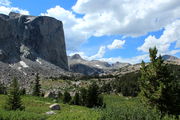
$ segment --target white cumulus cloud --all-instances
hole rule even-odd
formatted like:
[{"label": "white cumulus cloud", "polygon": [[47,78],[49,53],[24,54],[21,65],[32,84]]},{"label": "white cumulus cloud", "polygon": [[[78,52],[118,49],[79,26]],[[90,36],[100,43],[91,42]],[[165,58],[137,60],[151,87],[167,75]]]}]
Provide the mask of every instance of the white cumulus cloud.
[{"label": "white cumulus cloud", "polygon": [[8,0],[0,0],[0,5],[9,6],[10,6],[11,2]]},{"label": "white cumulus cloud", "polygon": [[120,40],[116,39],[112,42],[113,43],[107,46],[110,50],[115,49],[117,49],[122,48],[125,43],[125,40]]},{"label": "white cumulus cloud", "polygon": [[127,36],[138,36],[146,34],[148,32],[158,30],[162,28],[176,19],[180,17],[180,4],[179,0],[106,0],[108,1],[100,0],[78,0],[76,4],[73,6],[73,10],[77,13],[82,14],[84,15],[83,20],[84,21],[76,25],[77,29],[86,31],[90,31],[92,32],[94,36],[113,35],[119,34]]},{"label": "white cumulus cloud", "polygon": [[24,15],[29,15],[29,11],[21,9],[17,7],[11,7],[7,6],[9,7],[4,6],[0,6],[0,13],[2,14],[6,14],[7,16],[10,12],[14,11],[12,12],[17,12]]},{"label": "white cumulus cloud", "polygon": [[54,17],[57,19],[62,21],[64,26],[64,30],[66,39],[67,47],[68,50],[73,50],[80,46],[79,45],[87,40],[90,36],[88,32],[84,31],[77,30],[74,26],[82,21],[82,19],[76,18],[76,16],[70,11],[66,10],[60,6],[56,6],[53,8],[51,8],[46,11],[46,13],[41,13],[41,15],[49,16]]},{"label": "white cumulus cloud", "polygon": [[[179,52],[180,51],[179,47],[180,49],[180,20],[177,20],[173,22],[173,23],[166,26],[164,31],[160,38],[156,38],[155,36],[151,36],[151,35],[146,38],[144,44],[141,46],[137,48],[139,50],[144,52],[148,52],[148,51],[150,47],[154,47],[156,46],[159,51],[159,53],[164,54],[168,53],[175,54]],[[173,49],[177,49],[179,50],[173,50],[171,53],[170,48],[170,46],[173,44],[171,43],[176,43],[175,48]]]},{"label": "white cumulus cloud", "polygon": [[[66,10],[60,6],[56,6],[47,10],[46,12],[40,15],[45,15],[54,17],[60,20],[64,23],[64,28],[66,39],[67,46],[68,50],[75,50],[83,43],[87,41],[90,37],[95,36],[97,37],[107,35],[119,35],[130,36],[134,37],[143,35],[149,32],[158,30],[163,28],[169,24],[180,18],[180,4],[179,0],[106,0],[108,1],[102,0],[77,0],[76,4],[72,8],[72,10]],[[83,16],[81,17],[76,17],[77,13]]]}]

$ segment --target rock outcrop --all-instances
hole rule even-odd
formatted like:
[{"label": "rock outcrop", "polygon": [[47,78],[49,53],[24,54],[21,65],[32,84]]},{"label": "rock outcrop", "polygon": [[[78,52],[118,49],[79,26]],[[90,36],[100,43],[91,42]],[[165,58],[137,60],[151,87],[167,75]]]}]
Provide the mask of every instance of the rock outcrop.
[{"label": "rock outcrop", "polygon": [[64,35],[63,26],[62,22],[53,18],[44,16],[38,16],[38,17],[23,15],[19,15],[21,14],[11,12],[8,16],[1,14],[0,15],[0,60],[6,63],[16,63],[20,61],[22,57],[34,61],[38,58],[40,58],[49,62],[63,69],[68,70],[68,64],[66,52]]}]

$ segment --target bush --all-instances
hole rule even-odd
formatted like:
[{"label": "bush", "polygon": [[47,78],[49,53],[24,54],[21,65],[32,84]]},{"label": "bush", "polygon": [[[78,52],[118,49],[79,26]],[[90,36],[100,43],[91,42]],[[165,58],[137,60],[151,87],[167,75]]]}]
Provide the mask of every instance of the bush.
[{"label": "bush", "polygon": [[71,100],[72,99],[69,92],[65,91],[64,94],[63,99],[63,103],[69,103]]},{"label": "bush", "polygon": [[87,101],[86,106],[91,108],[94,107],[102,107],[104,103],[103,104],[103,99],[104,98],[100,97],[99,88],[98,86],[95,82],[91,85],[90,86],[87,91]]}]

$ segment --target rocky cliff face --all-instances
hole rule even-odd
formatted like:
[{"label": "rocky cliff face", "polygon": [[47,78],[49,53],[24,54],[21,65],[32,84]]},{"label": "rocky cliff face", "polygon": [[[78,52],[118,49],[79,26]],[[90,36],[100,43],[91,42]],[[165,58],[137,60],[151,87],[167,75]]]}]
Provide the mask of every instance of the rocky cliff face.
[{"label": "rocky cliff face", "polygon": [[68,70],[68,64],[66,52],[64,34],[62,22],[50,17],[40,16],[36,17],[32,16],[20,15],[21,14],[11,12],[8,16],[0,14],[0,19],[0,61],[11,64],[14,63],[21,61],[21,58],[25,58],[34,61],[38,58],[40,58],[53,64],[63,69]]}]

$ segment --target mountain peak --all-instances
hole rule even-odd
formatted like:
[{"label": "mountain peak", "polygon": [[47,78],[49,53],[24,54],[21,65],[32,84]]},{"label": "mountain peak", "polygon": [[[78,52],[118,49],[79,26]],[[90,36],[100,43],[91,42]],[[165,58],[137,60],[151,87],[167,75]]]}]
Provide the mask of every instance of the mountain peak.
[{"label": "mountain peak", "polygon": [[169,55],[164,55],[161,57],[165,60],[171,61],[179,59],[177,57]]},{"label": "mountain peak", "polygon": [[75,55],[71,56],[71,59],[82,59],[80,55],[78,54],[73,54]]}]

